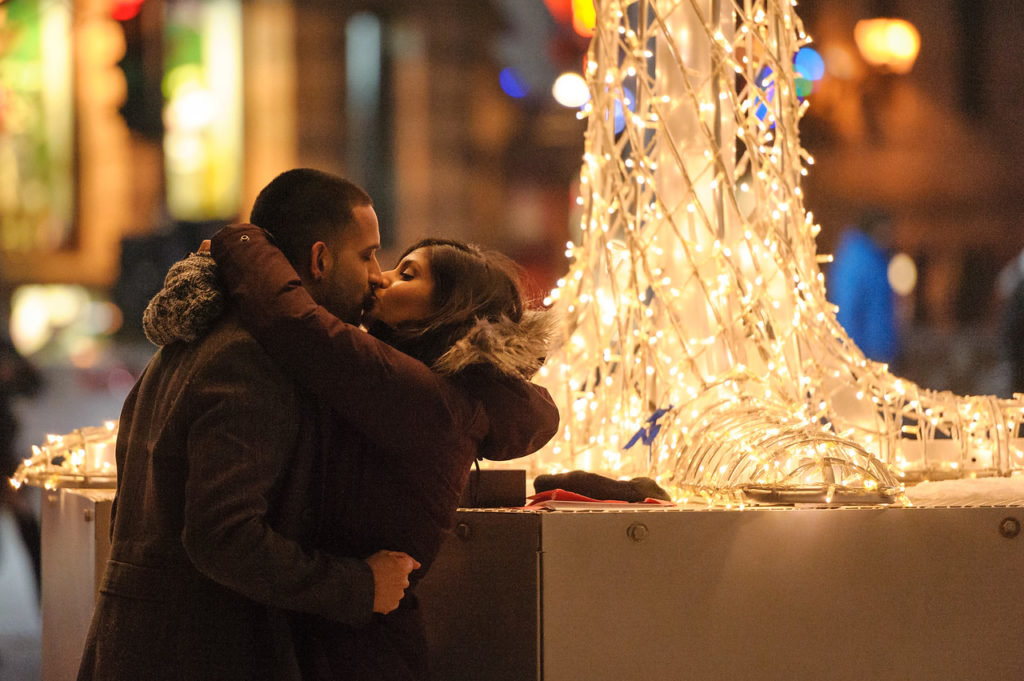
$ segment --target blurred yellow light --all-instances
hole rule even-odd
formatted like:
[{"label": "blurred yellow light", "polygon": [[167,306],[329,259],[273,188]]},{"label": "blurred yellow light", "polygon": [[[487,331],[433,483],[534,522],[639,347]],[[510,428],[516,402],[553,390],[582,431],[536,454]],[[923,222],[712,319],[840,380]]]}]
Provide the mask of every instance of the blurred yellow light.
[{"label": "blurred yellow light", "polygon": [[27,287],[15,294],[12,304],[10,331],[12,341],[16,348],[23,354],[29,355],[41,349],[51,337],[45,297],[40,289],[36,288],[31,289]]},{"label": "blurred yellow light", "polygon": [[164,145],[168,167],[177,173],[183,174],[198,173],[205,164],[208,154],[202,139],[197,134],[189,132],[178,132],[169,129],[164,139]]},{"label": "blurred yellow light", "polygon": [[555,81],[552,88],[552,93],[556,101],[563,106],[571,108],[577,108],[585,104],[590,98],[589,89],[586,82],[581,75],[573,72],[566,72],[559,76]]},{"label": "blurred yellow light", "polygon": [[593,37],[596,21],[596,12],[593,0],[572,0],[573,26],[574,30],[580,35],[584,37]]},{"label": "blurred yellow light", "polygon": [[895,73],[908,73],[912,68],[920,48],[920,36],[916,28],[907,21],[899,19],[878,18],[858,21],[854,30],[854,38],[863,57],[869,64],[886,68]]}]

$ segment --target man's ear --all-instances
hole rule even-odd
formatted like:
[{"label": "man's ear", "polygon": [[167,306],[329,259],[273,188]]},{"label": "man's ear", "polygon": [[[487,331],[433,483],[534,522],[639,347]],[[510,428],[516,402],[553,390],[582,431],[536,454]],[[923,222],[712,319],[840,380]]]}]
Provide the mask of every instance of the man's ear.
[{"label": "man's ear", "polygon": [[333,256],[325,243],[321,241],[316,241],[311,248],[310,267],[310,274],[313,281],[318,281],[328,273],[333,265]]}]

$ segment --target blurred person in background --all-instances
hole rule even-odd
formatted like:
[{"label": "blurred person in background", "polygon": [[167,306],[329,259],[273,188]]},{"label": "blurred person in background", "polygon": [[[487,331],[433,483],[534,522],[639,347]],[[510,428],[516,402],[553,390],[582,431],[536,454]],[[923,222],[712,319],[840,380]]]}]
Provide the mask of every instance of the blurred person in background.
[{"label": "blurred person in background", "polygon": [[1008,367],[1007,388],[1007,394],[1024,393],[1024,277],[1018,277],[1015,285],[1003,302],[1003,310],[1000,327],[1000,339],[1003,358]]},{"label": "blurred person in background", "polygon": [[41,537],[38,517],[22,495],[9,483],[9,479],[27,454],[15,450],[19,429],[19,425],[14,403],[17,398],[36,396],[43,384],[40,372],[29,360],[22,356],[12,342],[6,322],[0,335],[0,512],[9,511],[13,516],[33,565],[37,596],[41,595],[39,591],[41,574]]},{"label": "blurred person in background", "polygon": [[889,215],[875,208],[864,212],[857,224],[846,227],[841,233],[827,277],[827,299],[838,306],[837,319],[847,333],[867,358],[879,362],[891,364],[897,360],[900,350],[900,339],[896,316],[895,295],[888,278],[889,249],[891,244],[893,225]]}]

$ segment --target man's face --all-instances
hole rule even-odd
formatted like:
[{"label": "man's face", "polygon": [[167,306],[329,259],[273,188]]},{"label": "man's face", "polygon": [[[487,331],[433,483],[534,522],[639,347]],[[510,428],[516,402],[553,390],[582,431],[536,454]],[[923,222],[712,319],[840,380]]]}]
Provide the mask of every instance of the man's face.
[{"label": "man's face", "polygon": [[321,303],[327,310],[349,324],[359,325],[364,308],[372,296],[371,284],[380,284],[381,272],[376,255],[380,245],[378,219],[372,206],[356,206],[353,210],[353,222],[346,230],[332,254],[332,263],[320,283]]}]

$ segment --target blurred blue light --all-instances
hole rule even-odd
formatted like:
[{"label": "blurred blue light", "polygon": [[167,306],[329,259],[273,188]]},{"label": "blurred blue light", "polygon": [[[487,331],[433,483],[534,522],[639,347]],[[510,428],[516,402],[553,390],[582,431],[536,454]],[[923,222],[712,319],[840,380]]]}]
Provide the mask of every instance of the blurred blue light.
[{"label": "blurred blue light", "polygon": [[774,101],[775,85],[773,73],[770,67],[765,66],[761,69],[756,78],[756,86],[766,94],[763,101],[759,96],[755,101],[755,114],[759,120],[764,120],[768,112],[768,105]]},{"label": "blurred blue light", "polygon": [[499,79],[500,85],[503,91],[509,96],[515,98],[524,98],[529,92],[529,88],[519,72],[515,68],[507,67],[500,72]]},{"label": "blurred blue light", "polygon": [[825,75],[825,65],[823,60],[819,53],[813,49],[808,47],[803,47],[797,53],[794,61],[796,71],[805,78],[812,81],[820,80]]},{"label": "blurred blue light", "polygon": [[[624,130],[626,123],[625,108],[621,99],[616,99],[614,103],[614,131],[616,135]],[[626,100],[628,100],[628,110],[635,113],[636,107],[635,94],[627,87],[623,87],[623,93]]]}]

